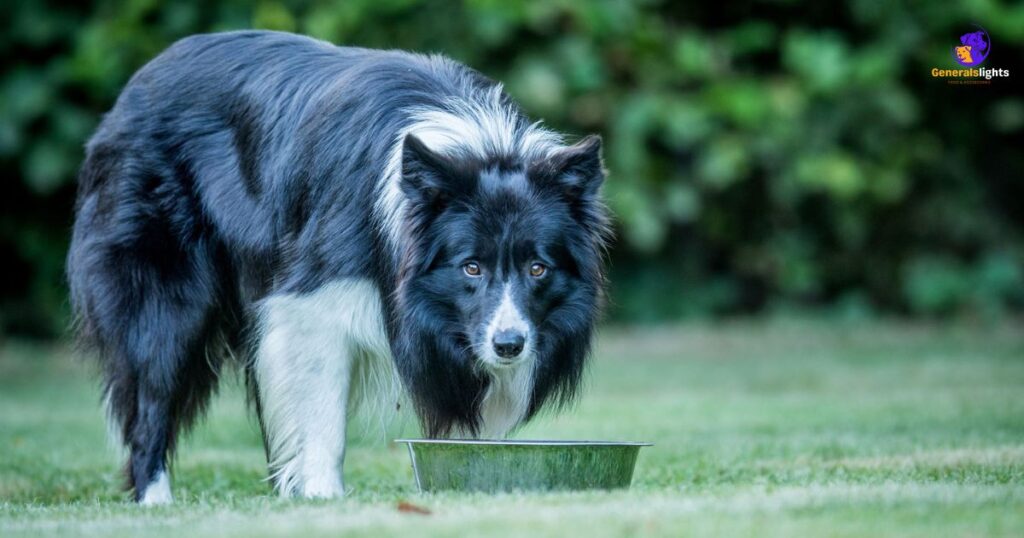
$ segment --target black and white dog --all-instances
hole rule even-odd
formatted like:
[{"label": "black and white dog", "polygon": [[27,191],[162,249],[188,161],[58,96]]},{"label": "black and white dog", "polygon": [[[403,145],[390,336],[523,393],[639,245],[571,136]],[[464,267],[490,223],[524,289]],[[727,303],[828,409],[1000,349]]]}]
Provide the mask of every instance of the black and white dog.
[{"label": "black and white dog", "polygon": [[398,379],[429,436],[502,437],[547,404],[566,404],[577,390],[603,293],[603,252],[610,230],[599,192],[604,175],[597,136],[572,145],[525,117],[497,83],[445,57],[341,47],[291,34],[248,31],[194,36],[176,43],[134,75],[88,144],[80,176],[76,218],[67,267],[79,338],[100,356],[111,423],[130,452],[126,473],[136,499],[146,504],[171,501],[167,464],[178,436],[201,413],[216,385],[224,357],[240,356],[262,428],[272,481],[283,496],[329,497],[341,494],[348,403],[364,391],[374,398],[394,398],[380,378]]}]

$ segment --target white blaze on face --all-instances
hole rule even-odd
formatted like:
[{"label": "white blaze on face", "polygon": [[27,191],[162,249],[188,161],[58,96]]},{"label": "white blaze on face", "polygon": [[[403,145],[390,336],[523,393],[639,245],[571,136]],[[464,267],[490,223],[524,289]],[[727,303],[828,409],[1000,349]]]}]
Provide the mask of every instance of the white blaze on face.
[{"label": "white blaze on face", "polygon": [[[529,323],[516,305],[511,292],[511,284],[506,284],[503,291],[502,298],[487,327],[481,360],[488,366],[491,383],[480,405],[480,414],[481,422],[478,437],[497,439],[505,438],[511,430],[520,424],[527,412],[533,388],[533,373],[535,362],[533,345],[535,340]],[[517,359],[510,363],[498,356],[494,349],[493,340],[495,333],[506,330],[521,332],[525,337],[523,349]]]},{"label": "white blaze on face", "polygon": [[526,340],[520,357],[528,356],[531,351],[532,336],[529,325],[512,298],[510,283],[505,283],[502,298],[486,329],[485,335],[483,359],[490,365],[497,365],[505,361],[496,354],[493,347],[494,335],[501,331],[515,331],[523,334]]}]

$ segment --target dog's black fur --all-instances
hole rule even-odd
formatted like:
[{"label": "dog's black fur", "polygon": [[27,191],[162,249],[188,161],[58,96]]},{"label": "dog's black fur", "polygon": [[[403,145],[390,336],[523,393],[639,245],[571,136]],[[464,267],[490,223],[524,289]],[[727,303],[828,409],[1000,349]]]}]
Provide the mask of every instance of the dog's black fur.
[{"label": "dog's black fur", "polygon": [[[67,268],[79,336],[100,355],[110,414],[130,452],[128,478],[137,498],[166,464],[178,436],[201,413],[217,383],[225,355],[251,357],[259,326],[254,312],[269,296],[310,294],[331,281],[367,278],[379,289],[393,361],[429,436],[479,430],[479,404],[490,382],[477,357],[481,327],[499,295],[498,282],[516,282],[515,299],[536,331],[536,366],[526,419],[548,402],[569,402],[578,385],[602,294],[602,251],[608,238],[607,219],[597,193],[603,178],[599,139],[591,137],[574,146],[557,145],[530,154],[495,145],[435,152],[408,129],[411,109],[451,109],[451,98],[495,89],[495,84],[476,72],[448,61],[400,52],[338,47],[294,35],[265,32],[237,32],[194,36],[178,42],[135,74],[88,144],[80,174],[77,213]],[[377,211],[391,154],[401,145],[401,189],[408,206],[398,221],[390,221]],[[522,136],[533,127],[503,93],[500,104],[514,115],[511,138]],[[542,278],[530,278],[519,269],[539,260],[549,269]],[[463,267],[471,258],[487,271],[483,278],[467,279]]]}]

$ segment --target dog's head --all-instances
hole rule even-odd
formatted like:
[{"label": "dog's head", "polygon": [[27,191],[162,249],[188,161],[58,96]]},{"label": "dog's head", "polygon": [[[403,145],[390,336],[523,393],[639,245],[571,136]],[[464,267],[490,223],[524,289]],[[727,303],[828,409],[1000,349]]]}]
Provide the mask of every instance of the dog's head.
[{"label": "dog's head", "polygon": [[604,178],[600,137],[591,136],[572,146],[558,148],[528,163],[511,157],[486,160],[433,151],[412,134],[404,142],[401,186],[408,205],[406,219],[408,246],[402,261],[398,295],[404,351],[418,356],[397,358],[427,431],[432,435],[444,435],[453,430],[477,434],[481,425],[482,406],[498,384],[515,382],[501,390],[527,393],[504,395],[510,400],[520,399],[519,414],[509,426],[531,416],[551,399],[563,403],[571,399],[578,384],[602,296],[604,250],[609,227],[599,191]]}]

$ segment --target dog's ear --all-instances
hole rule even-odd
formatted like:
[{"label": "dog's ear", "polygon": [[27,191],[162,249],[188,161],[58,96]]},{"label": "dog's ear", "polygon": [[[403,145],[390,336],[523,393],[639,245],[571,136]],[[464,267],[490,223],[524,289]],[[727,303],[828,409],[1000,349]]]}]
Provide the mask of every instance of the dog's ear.
[{"label": "dog's ear", "polygon": [[553,187],[564,195],[571,202],[590,199],[596,196],[605,177],[605,173],[601,154],[602,141],[600,135],[591,135],[584,138],[574,145],[558,149],[533,166],[530,176],[543,185]]},{"label": "dog's ear", "polygon": [[529,175],[546,187],[552,187],[559,191],[570,201],[577,201],[595,196],[604,181],[604,164],[601,159],[601,137],[595,133],[570,146],[554,151],[546,158],[532,166]]},{"label": "dog's ear", "polygon": [[407,134],[403,140],[401,188],[407,199],[424,207],[439,210],[445,207],[453,195],[455,166],[449,158],[432,150],[419,138],[412,134]]}]

